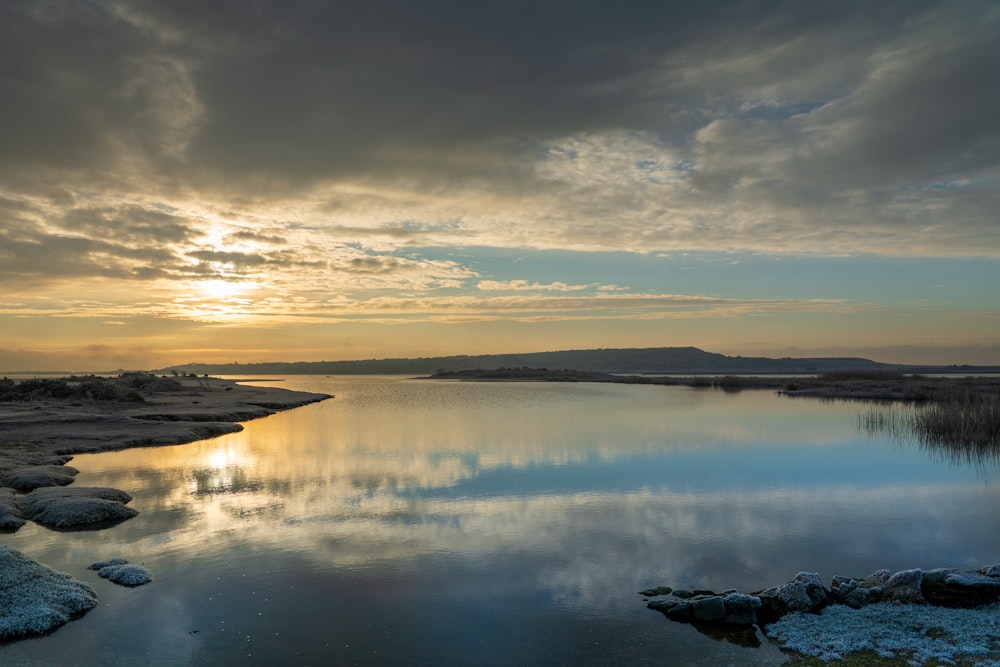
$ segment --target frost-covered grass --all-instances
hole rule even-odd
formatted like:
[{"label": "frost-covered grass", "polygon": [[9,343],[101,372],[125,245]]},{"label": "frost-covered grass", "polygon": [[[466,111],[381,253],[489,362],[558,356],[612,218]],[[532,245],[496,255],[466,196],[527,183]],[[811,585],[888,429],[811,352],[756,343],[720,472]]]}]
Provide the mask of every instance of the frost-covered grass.
[{"label": "frost-covered grass", "polygon": [[42,525],[58,528],[68,528],[106,523],[119,522],[136,516],[139,512],[124,505],[132,499],[130,495],[120,490],[101,487],[43,487],[23,496],[20,502],[20,509],[26,517]]},{"label": "frost-covered grass", "polygon": [[67,574],[55,571],[6,546],[0,546],[0,640],[46,632],[95,607],[98,602],[97,595],[89,585],[73,579]]},{"label": "frost-covered grass", "polygon": [[951,609],[933,606],[907,605],[887,602],[871,605],[857,610],[841,605],[830,606],[819,614],[793,613],[766,627],[766,634],[783,648],[826,661],[839,661],[861,652],[868,652],[887,660],[903,658],[909,665],[970,664],[1000,667],[1000,603],[973,609]]},{"label": "frost-covered grass", "polygon": [[17,495],[13,489],[0,487],[0,531],[11,531],[21,527],[25,522],[19,510],[17,500]]},{"label": "frost-covered grass", "polygon": [[152,581],[152,575],[146,568],[132,563],[123,558],[114,558],[109,560],[93,563],[87,568],[98,571],[98,575],[122,586],[133,587],[145,584]]}]

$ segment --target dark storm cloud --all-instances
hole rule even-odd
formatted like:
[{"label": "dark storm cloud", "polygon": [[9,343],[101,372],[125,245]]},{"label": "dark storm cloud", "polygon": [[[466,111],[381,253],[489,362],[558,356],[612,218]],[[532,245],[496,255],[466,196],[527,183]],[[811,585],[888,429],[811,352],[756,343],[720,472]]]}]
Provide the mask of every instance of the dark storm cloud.
[{"label": "dark storm cloud", "polygon": [[[269,223],[266,231],[248,223],[227,241],[278,245],[288,225],[300,223],[385,244],[451,243],[463,236],[481,244],[531,245],[541,238],[586,240],[587,249],[647,249],[652,239],[662,247],[764,247],[868,224],[898,249],[893,232],[931,214],[955,228],[926,246],[942,247],[953,237],[955,251],[988,247],[1000,155],[1000,101],[1000,11],[994,2],[860,1],[571,2],[374,0],[365,2],[182,0],[149,3],[127,0],[15,0],[0,4],[0,182],[3,238],[32,244],[17,193],[43,200],[66,234],[129,247],[134,254],[145,244],[192,244],[197,229],[205,229],[208,209],[255,221],[254,206],[296,199],[311,186],[349,185],[326,206],[314,198],[296,223]],[[599,148],[587,169],[629,159],[637,142],[662,153],[661,171],[677,176],[675,190],[655,189],[655,179],[632,167],[594,177],[565,145],[579,137]],[[81,202],[79,192],[117,192],[144,199],[131,209]],[[210,202],[188,221],[158,202]],[[567,159],[566,171],[545,170],[557,153]],[[183,261],[176,255],[159,269],[183,273]],[[437,224],[459,220],[444,236]]]},{"label": "dark storm cloud", "polygon": [[190,241],[202,235],[186,219],[168,213],[132,206],[115,207],[74,208],[65,213],[58,221],[60,226],[68,232],[94,238],[106,238],[112,235],[117,242],[130,245],[143,244],[157,245]]},{"label": "dark storm cloud", "polygon": [[[449,154],[490,150],[500,156],[525,150],[535,140],[622,126],[671,133],[704,125],[712,106],[765,87],[808,90],[811,103],[849,86],[860,65],[858,54],[898,34],[910,22],[982,13],[982,3],[890,3],[813,2],[601,3],[561,2],[352,2],[266,1],[241,3],[195,0],[158,3],[5,2],[0,19],[0,60],[4,61],[2,124],[7,164],[102,165],[127,149],[168,162],[181,153],[199,174],[264,174],[306,181],[329,174],[389,167],[406,171],[449,167]],[[900,80],[898,105],[937,99],[959,101],[986,88],[996,48],[983,39],[953,54],[954,63],[939,63],[915,98]],[[925,128],[903,123],[894,127],[893,145]],[[986,118],[994,103],[988,99],[976,117]],[[707,66],[712,78],[691,77]],[[817,92],[811,78],[828,87]]]},{"label": "dark storm cloud", "polygon": [[0,282],[9,288],[31,284],[40,281],[93,277],[106,278],[151,278],[171,275],[176,269],[177,257],[170,251],[154,247],[130,247],[116,243],[81,237],[37,232],[31,235],[7,236],[0,229]]}]

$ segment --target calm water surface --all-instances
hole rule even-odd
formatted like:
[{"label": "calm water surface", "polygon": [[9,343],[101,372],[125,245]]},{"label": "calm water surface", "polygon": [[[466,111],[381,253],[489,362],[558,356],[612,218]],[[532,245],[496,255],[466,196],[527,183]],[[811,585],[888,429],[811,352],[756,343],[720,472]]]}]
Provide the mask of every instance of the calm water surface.
[{"label": "calm water surface", "polygon": [[[0,542],[96,586],[101,606],[46,637],[0,646],[0,664],[523,665],[773,665],[784,659],[772,645],[748,648],[708,637],[646,609],[636,590],[658,585],[751,590],[788,581],[799,570],[818,571],[826,581],[834,574],[865,575],[879,568],[971,567],[1000,561],[998,469],[995,463],[959,464],[910,442],[874,438],[857,430],[858,404],[784,398],[758,390],[733,394],[687,388],[586,384],[454,383],[390,377],[288,377],[278,386],[337,394],[335,399],[247,423],[243,432],[192,444],[77,457],[78,486],[113,486],[131,492],[138,517],[108,530],[58,533],[31,524]],[[115,556],[146,564],[155,582],[137,589],[118,588],[85,569],[90,562]]]}]

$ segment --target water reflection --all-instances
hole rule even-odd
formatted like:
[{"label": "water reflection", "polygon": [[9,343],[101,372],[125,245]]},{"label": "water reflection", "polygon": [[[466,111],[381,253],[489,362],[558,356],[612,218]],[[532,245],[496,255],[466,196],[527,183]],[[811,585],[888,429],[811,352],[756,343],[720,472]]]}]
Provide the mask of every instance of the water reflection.
[{"label": "water reflection", "polygon": [[[660,664],[775,663],[782,659],[766,645],[754,651],[702,637],[645,609],[636,591],[656,585],[748,590],[785,581],[803,568],[823,574],[865,575],[881,567],[976,567],[998,560],[1000,540],[992,529],[998,493],[967,468],[939,466],[915,450],[856,434],[854,405],[781,399],[768,392],[721,393],[662,387],[432,383],[369,378],[293,379],[289,388],[335,393],[338,398],[246,424],[246,431],[188,445],[77,457],[78,485],[116,486],[132,493],[141,516],[105,532],[64,535],[29,526],[9,538],[33,556],[76,575],[80,564],[120,554],[153,569],[157,585],[113,596],[92,615],[112,620],[112,628],[95,632],[90,616],[56,634],[105,656],[109,634],[129,647],[146,636],[113,605],[144,600],[129,612],[160,628],[151,643],[184,661],[252,655],[263,662],[294,646],[298,662],[435,664],[445,662],[584,664],[667,655]],[[24,643],[0,651],[0,660],[47,653]]]},{"label": "water reflection", "polygon": [[931,454],[935,459],[955,465],[972,466],[984,471],[1000,464],[1000,399],[994,395],[985,395],[971,400],[916,404],[885,404],[868,406],[859,413],[857,420],[860,429],[868,434],[890,438],[901,443],[917,442],[921,450]]}]

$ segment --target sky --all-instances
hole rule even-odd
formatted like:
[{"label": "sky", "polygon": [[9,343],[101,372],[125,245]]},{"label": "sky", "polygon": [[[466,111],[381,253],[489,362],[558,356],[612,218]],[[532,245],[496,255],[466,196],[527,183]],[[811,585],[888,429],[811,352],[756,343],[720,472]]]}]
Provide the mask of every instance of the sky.
[{"label": "sky", "polygon": [[0,10],[0,371],[139,369],[186,363],[336,360],[625,347],[694,346],[713,352],[749,356],[863,356],[885,362],[1000,365],[1000,4],[990,0],[631,1],[307,0],[4,0]]}]

